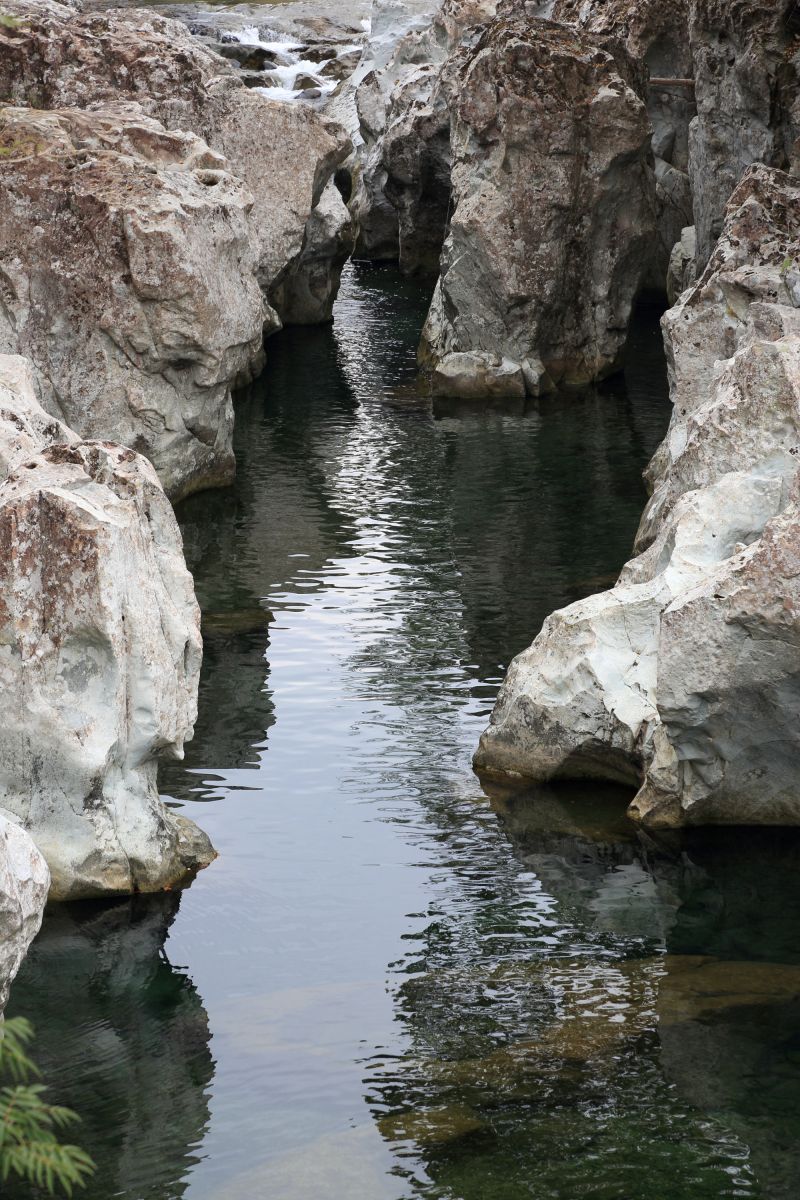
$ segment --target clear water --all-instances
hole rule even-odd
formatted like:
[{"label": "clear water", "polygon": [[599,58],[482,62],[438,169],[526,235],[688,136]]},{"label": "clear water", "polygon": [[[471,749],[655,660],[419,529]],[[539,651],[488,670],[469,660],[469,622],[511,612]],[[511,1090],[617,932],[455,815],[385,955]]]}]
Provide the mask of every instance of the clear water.
[{"label": "clear water", "polygon": [[416,390],[413,353],[425,300],[390,269],[350,268],[332,329],[290,330],[271,342],[267,375],[238,406],[236,489],[193,498],[179,512],[204,614],[206,645],[198,729],[183,766],[163,776],[163,790],[211,833],[221,857],[184,892],[105,905],[72,905],[51,912],[14,988],[10,1008],[35,1020],[38,1056],[56,1097],[84,1114],[80,1138],[100,1164],[90,1200],[407,1200],[675,1200],[725,1197],[794,1198],[800,1182],[800,842],[792,832],[730,832],[676,843],[643,837],[623,817],[627,795],[601,789],[487,796],[470,771],[470,757],[509,659],[529,642],[549,610],[609,583],[627,556],[643,500],[640,472],[669,417],[658,331],[652,313],[636,325],[627,380],[587,396],[522,410],[437,414]]}]

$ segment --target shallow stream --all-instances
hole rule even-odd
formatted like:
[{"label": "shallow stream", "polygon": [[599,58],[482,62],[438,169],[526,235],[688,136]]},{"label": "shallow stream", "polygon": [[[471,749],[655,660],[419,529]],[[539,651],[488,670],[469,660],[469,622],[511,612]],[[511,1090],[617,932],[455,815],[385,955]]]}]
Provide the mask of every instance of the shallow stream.
[{"label": "shallow stream", "polygon": [[643,837],[623,817],[627,795],[595,788],[515,796],[483,793],[469,762],[507,664],[532,638],[548,611],[611,583],[629,551],[644,498],[640,472],[667,425],[668,406],[656,314],[643,312],[634,329],[627,377],[584,397],[521,409],[435,415],[415,387],[414,351],[426,299],[389,269],[349,267],[330,329],[289,330],[270,342],[267,374],[238,405],[236,488],[187,501],[178,512],[204,615],[205,652],[198,727],[184,763],[164,771],[162,789],[210,832],[221,858],[182,893],[52,910],[13,989],[10,1009],[35,1021],[37,1054],[55,1096],[84,1114],[77,1137],[100,1163],[89,1200],[407,1200],[685,1200],[733,1196],[795,1198],[800,1180],[800,842],[794,833],[728,831],[679,843]]}]

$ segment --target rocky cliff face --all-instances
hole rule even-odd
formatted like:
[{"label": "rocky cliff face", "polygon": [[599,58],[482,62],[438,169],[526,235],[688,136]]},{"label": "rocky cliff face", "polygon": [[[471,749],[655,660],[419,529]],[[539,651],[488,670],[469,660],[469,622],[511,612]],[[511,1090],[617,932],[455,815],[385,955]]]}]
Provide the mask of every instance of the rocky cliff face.
[{"label": "rocky cliff face", "polygon": [[797,459],[800,431],[800,186],[786,174],[760,166],[750,170],[732,197],[722,237],[699,281],[664,318],[674,410],[669,432],[649,469],[654,492],[636,540],[639,555],[624,568],[617,587],[552,615],[534,644],[513,663],[475,760],[479,768],[538,779],[591,776],[641,784],[631,813],[650,825],[721,823],[800,823],[795,774],[800,749],[794,716],[798,703],[797,647],[800,640],[800,561]]},{"label": "rocky cliff face", "polygon": [[7,1002],[9,988],[34,937],[39,930],[48,893],[50,878],[46,862],[26,832],[0,812],[0,1018]]},{"label": "rocky cliff face", "polygon": [[698,243],[697,252],[700,269],[706,264],[721,230],[727,201],[747,167],[758,161],[797,173],[800,167],[800,17],[795,0],[692,0],[690,11],[690,38],[696,84],[697,118],[691,128],[690,169]]},{"label": "rocky cliff face", "polygon": [[613,54],[615,45],[624,46],[630,59],[644,69],[646,78],[643,83],[652,130],[652,143],[656,172],[656,221],[658,237],[651,247],[647,286],[663,293],[672,248],[680,239],[682,229],[693,224],[692,201],[689,174],[689,126],[696,114],[691,49],[686,35],[690,0],[600,0],[557,0],[553,10],[553,19],[573,24]]},{"label": "rocky cliff face", "polygon": [[199,614],[174,515],[152,467],[134,451],[104,442],[83,442],[39,408],[26,361],[0,355],[0,441],[9,473],[0,484],[0,806],[16,814],[50,864],[53,898],[155,890],[170,885],[215,857],[209,841],[192,823],[167,811],[159,799],[156,775],[158,757],[179,756],[194,724],[201,648]]},{"label": "rocky cliff face", "polygon": [[423,336],[421,359],[432,369],[434,391],[459,396],[539,394],[560,385],[582,385],[616,369],[654,227],[653,178],[649,155],[650,130],[645,104],[619,72],[613,57],[572,28],[544,21],[530,21],[522,5],[509,4],[472,44],[465,45],[451,57],[443,77],[450,105],[453,199],[449,233],[442,252],[441,274]]},{"label": "rocky cliff face", "polygon": [[169,129],[194,132],[227,159],[231,171],[247,185],[253,196],[251,227],[258,251],[258,277],[267,296],[302,250],[307,221],[334,170],[350,149],[343,129],[305,106],[280,104],[248,89],[231,72],[225,60],[203,47],[183,25],[148,10],[112,9],[104,13],[86,12],[46,0],[8,0],[3,10],[19,23],[0,28],[0,95],[20,104],[57,109],[132,100]]},{"label": "rocky cliff face", "polygon": [[132,104],[92,109],[48,111],[6,107],[0,110],[0,257],[3,303],[0,313],[0,351],[26,353],[38,367],[45,405],[83,438],[111,437],[149,457],[173,499],[200,487],[229,482],[233,475],[231,386],[249,377],[261,358],[263,306],[255,275],[256,257],[247,226],[252,197],[223,159],[192,133],[169,132]]}]

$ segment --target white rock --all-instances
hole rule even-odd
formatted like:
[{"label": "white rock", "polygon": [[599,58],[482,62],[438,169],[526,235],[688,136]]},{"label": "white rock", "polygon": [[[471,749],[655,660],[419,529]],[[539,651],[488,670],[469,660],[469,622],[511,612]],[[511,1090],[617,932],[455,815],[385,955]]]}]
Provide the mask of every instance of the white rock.
[{"label": "white rock", "polygon": [[40,928],[50,882],[50,877],[46,862],[27,833],[6,814],[0,812],[0,1016],[8,999],[8,991],[31,942]]},{"label": "white rock", "polygon": [[[37,407],[21,360],[0,355],[0,445],[12,471],[0,485],[0,807],[11,811],[30,833],[50,866],[54,899],[168,887],[215,856],[209,841],[192,823],[167,811],[158,797],[157,758],[180,755],[195,721],[201,646],[198,610],[173,511],[150,464],[131,450],[101,442],[80,442]],[[32,443],[20,453],[20,425]]]},{"label": "white rock", "polygon": [[513,662],[476,756],[479,769],[534,779],[590,776],[642,783],[630,813],[652,826],[715,823],[800,824],[800,727],[800,658],[800,313],[793,303],[793,273],[800,251],[800,183],[779,172],[758,166],[749,171],[732,198],[723,235],[701,279],[664,318],[675,412],[666,438],[650,467],[655,490],[641,523],[637,556],[624,569],[616,587],[550,616],[533,645]]},{"label": "white rock", "polygon": [[147,455],[175,499],[197,488],[230,481],[233,475],[231,387],[260,365],[264,308],[256,277],[256,256],[247,225],[252,198],[242,183],[227,172],[225,161],[192,133],[168,132],[134,105],[117,105],[84,113],[78,110],[47,111],[6,107],[0,114],[0,134],[10,149],[0,174],[0,266],[3,276],[3,304],[0,310],[0,351],[24,353],[36,364],[44,405],[82,437],[110,437]]}]

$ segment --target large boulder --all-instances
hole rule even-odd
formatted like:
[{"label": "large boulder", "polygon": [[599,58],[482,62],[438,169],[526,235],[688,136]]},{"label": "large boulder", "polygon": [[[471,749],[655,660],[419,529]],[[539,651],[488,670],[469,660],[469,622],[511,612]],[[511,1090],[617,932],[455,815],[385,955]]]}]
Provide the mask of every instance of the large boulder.
[{"label": "large boulder", "polygon": [[[258,252],[258,278],[268,298],[303,248],[306,224],[335,168],[351,149],[343,128],[303,105],[287,105],[246,88],[224,60],[200,44],[182,24],[148,10],[122,9],[88,13],[47,0],[6,0],[4,10],[11,21],[0,27],[0,95],[15,103],[57,109],[132,100],[169,129],[193,132],[226,157],[230,170],[246,183],[252,194],[251,225]],[[279,322],[272,313],[269,328],[277,328]]]},{"label": "large boulder", "polygon": [[173,884],[215,857],[209,841],[193,823],[166,810],[156,788],[158,758],[180,756],[194,725],[201,650],[198,610],[173,511],[150,463],[131,450],[103,442],[81,442],[40,409],[25,362],[0,355],[0,442],[9,473],[0,486],[0,808],[11,811],[30,833],[50,866],[54,899],[160,889]]},{"label": "large boulder", "polygon": [[49,889],[50,877],[46,862],[27,833],[0,811],[0,1017],[7,1001],[9,988],[20,966],[30,944],[40,927]]},{"label": "large boulder", "polygon": [[722,227],[726,204],[746,168],[759,161],[797,174],[800,167],[800,11],[795,0],[691,0],[690,38],[696,87],[697,117],[691,129],[690,166],[699,268],[706,264]]},{"label": "large boulder", "polygon": [[242,183],[226,171],[226,162],[195,135],[168,131],[131,104],[98,108],[90,112],[0,107],[0,264],[3,304],[0,310],[0,352],[27,354],[39,369],[45,406],[82,437],[112,437],[151,458],[168,493],[175,499],[201,487],[229,482],[233,475],[231,386],[247,379],[261,359],[263,308],[247,221],[252,198]]},{"label": "large boulder", "polygon": [[637,538],[638,556],[628,563],[613,590],[584,600],[550,617],[533,645],[513,662],[475,759],[479,769],[536,779],[590,776],[641,784],[631,814],[653,826],[714,823],[800,823],[800,794],[797,789],[800,619],[800,480],[797,473],[800,441],[800,186],[782,172],[755,166],[731,198],[725,231],[703,275],[664,318],[674,410],[670,428],[649,469],[654,491]]},{"label": "large boulder", "polygon": [[610,373],[619,367],[633,301],[638,291],[655,226],[654,191],[649,122],[645,104],[615,64],[615,58],[571,27],[529,18],[522,4],[509,2],[475,40],[468,40],[449,60],[443,79],[450,106],[453,199],[449,233],[443,249],[440,278],[422,338],[421,360],[431,371],[435,392],[459,396],[540,394],[561,385],[580,386]]}]

